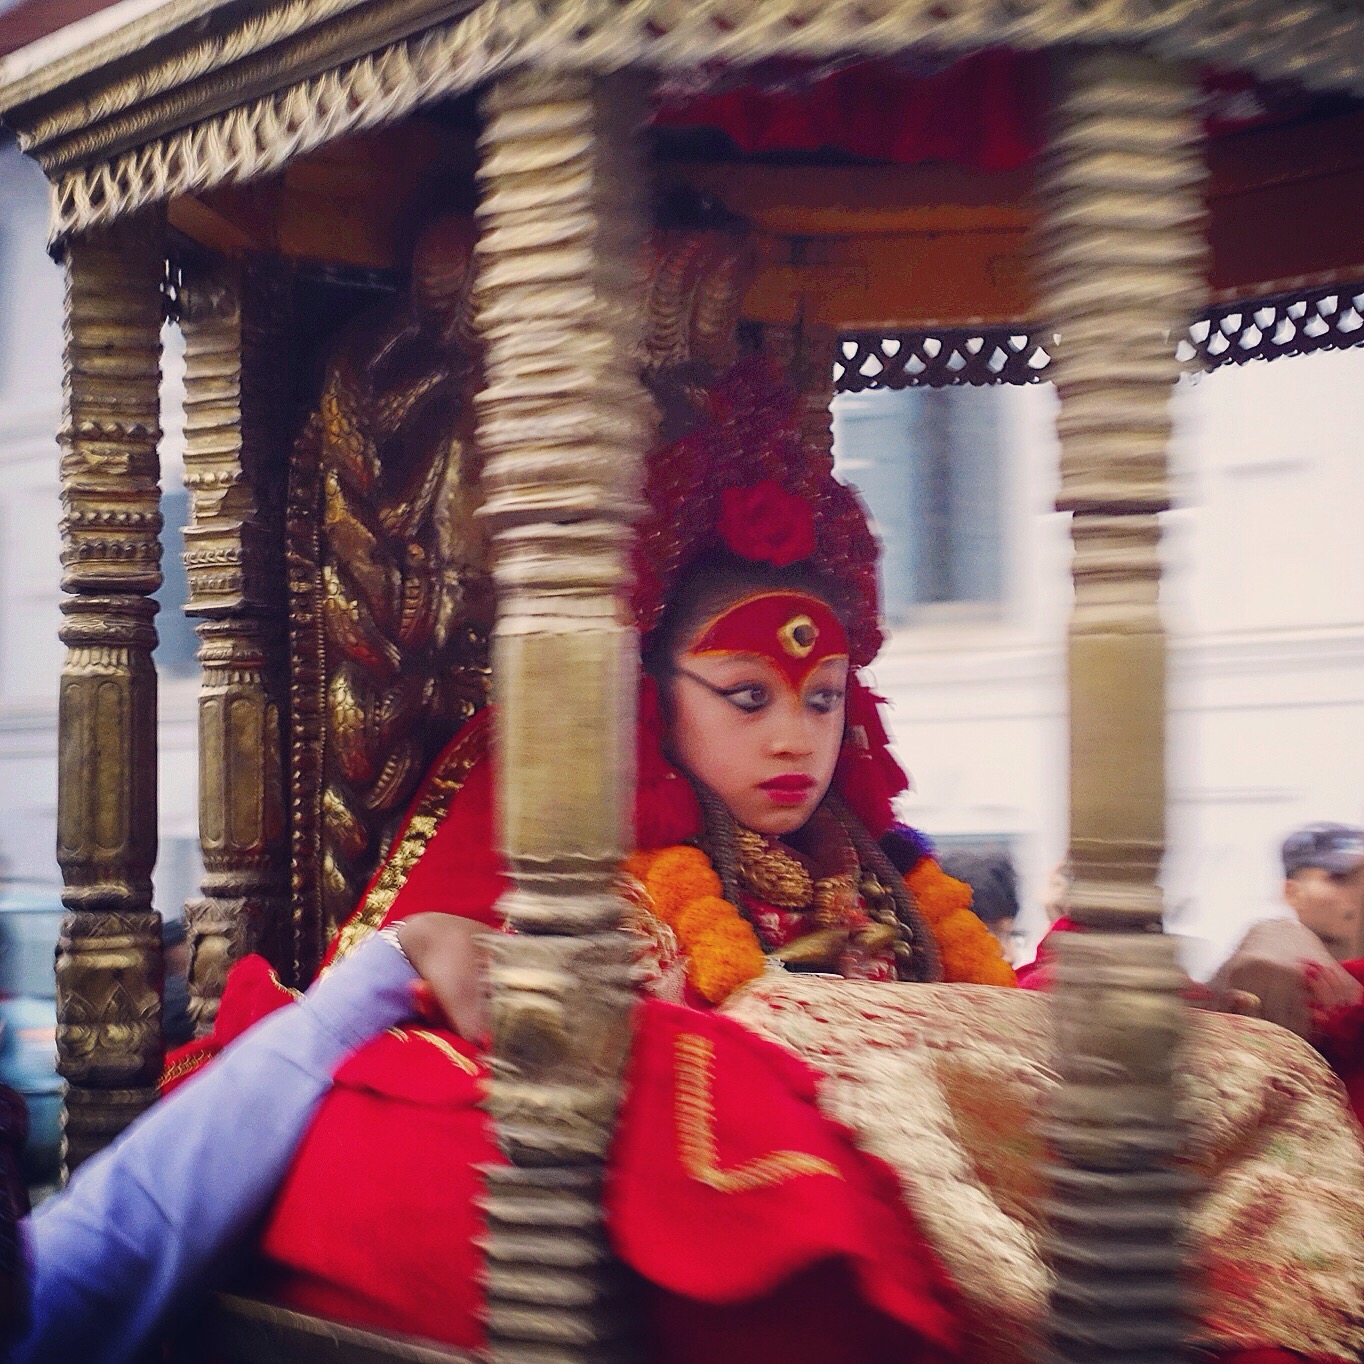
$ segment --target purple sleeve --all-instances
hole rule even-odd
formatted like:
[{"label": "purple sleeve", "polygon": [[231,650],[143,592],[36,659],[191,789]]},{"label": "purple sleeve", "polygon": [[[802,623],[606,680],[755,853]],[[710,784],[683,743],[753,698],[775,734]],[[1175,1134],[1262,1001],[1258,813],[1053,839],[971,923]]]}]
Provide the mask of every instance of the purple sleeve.
[{"label": "purple sleeve", "polygon": [[411,1014],[414,971],[394,945],[375,937],[336,967],[299,1002],[276,1011],[236,1040],[207,1068],[133,1124],[116,1143],[79,1168],[67,1189],[41,1206],[23,1226],[31,1273],[29,1323],[10,1354],[14,1364],[116,1363],[131,1358],[152,1339],[173,1307],[201,1284],[216,1261],[239,1241],[268,1207],[337,1065],[360,1045]]}]

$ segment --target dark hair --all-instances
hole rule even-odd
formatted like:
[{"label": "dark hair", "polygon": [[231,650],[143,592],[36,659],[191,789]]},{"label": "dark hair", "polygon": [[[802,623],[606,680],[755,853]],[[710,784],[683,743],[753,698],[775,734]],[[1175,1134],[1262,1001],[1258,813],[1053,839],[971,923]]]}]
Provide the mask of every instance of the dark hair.
[{"label": "dark hair", "polygon": [[808,593],[824,601],[847,627],[849,612],[847,594],[830,578],[803,562],[782,568],[763,562],[748,560],[721,548],[703,555],[683,576],[670,595],[662,616],[643,644],[642,654],[645,670],[660,679],[672,668],[673,656],[694,630],[728,603],[751,591],[795,591]]},{"label": "dark hair", "polygon": [[986,924],[994,924],[1003,920],[1016,918],[1019,913],[1016,873],[1011,858],[1003,852],[950,849],[941,852],[938,859],[941,867],[948,875],[969,884],[973,891],[972,911]]}]

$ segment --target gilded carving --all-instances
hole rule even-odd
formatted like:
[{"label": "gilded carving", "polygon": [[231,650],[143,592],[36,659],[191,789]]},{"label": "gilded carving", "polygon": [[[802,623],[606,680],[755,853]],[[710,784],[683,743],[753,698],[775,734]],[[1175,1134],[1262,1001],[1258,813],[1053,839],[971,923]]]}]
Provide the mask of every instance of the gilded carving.
[{"label": "gilded carving", "polygon": [[833,463],[832,401],[834,394],[834,366],[837,338],[835,331],[827,325],[811,322],[802,316],[791,326],[766,325],[762,329],[761,341],[763,352],[787,371],[791,383],[801,395],[802,426],[806,448],[813,452],[819,451],[831,470]]},{"label": "gilded carving", "polygon": [[156,640],[152,594],[159,585],[158,387],[164,265],[161,221],[152,214],[70,242],[67,253],[65,416],[61,432],[63,611],[62,641],[66,644],[59,701],[58,858],[63,871],[66,908],[56,959],[58,1067],[69,1083],[66,1132],[68,1168],[92,1154],[154,1098],[162,1051],[160,1020],[161,965],[159,920],[151,909],[151,874],[156,854],[156,678],[151,656]]},{"label": "gilded carving", "polygon": [[1076,600],[1070,627],[1072,916],[1089,931],[1064,935],[1057,966],[1057,1065],[1063,1080],[1051,1111],[1050,1246],[1057,1277],[1051,1301],[1050,1358],[1077,1361],[1179,1356],[1186,1332],[1180,1233],[1182,1184],[1171,1163],[1182,1141],[1174,1094],[1185,1022],[1174,942],[1160,933],[1162,902],[1157,881],[1164,841],[1165,642],[1158,609],[1159,514],[1167,505],[1168,397],[1179,370],[1173,344],[1202,300],[1201,162],[1194,87],[1184,74],[1151,58],[1100,50],[1065,60],[1062,96],[1044,177],[1047,193],[1040,265],[1056,340],[1053,370],[1061,400],[1062,487],[1058,506],[1071,512]]},{"label": "gilded carving", "polygon": [[478,371],[469,334],[468,303],[472,223],[451,217],[430,225],[415,250],[412,293],[369,314],[340,339],[328,361],[318,405],[292,455],[288,523],[293,666],[294,972],[302,980],[311,974],[326,940],[353,909],[427,768],[441,747],[486,700],[491,602],[483,534],[475,521],[479,468],[472,441],[471,397]]},{"label": "gilded carving", "polygon": [[185,561],[190,591],[188,614],[201,617],[199,746],[200,766],[200,839],[204,870],[201,896],[185,905],[190,956],[191,1014],[200,1033],[210,1028],[230,964],[248,951],[263,951],[277,964],[290,958],[287,926],[288,842],[282,747],[285,655],[282,541],[286,405],[285,383],[289,277],[277,264],[255,262],[186,263],[179,314],[186,341],[185,416],[185,480],[192,506],[185,534]]}]

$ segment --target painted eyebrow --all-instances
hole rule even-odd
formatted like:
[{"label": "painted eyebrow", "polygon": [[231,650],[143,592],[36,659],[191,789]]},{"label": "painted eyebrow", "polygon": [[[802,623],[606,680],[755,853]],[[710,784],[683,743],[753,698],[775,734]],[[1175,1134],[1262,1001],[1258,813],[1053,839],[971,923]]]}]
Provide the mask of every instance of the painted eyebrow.
[{"label": "painted eyebrow", "polygon": [[721,649],[699,651],[689,650],[686,655],[700,659],[709,659],[722,662],[751,663],[770,661],[762,654],[754,652],[739,652]]}]

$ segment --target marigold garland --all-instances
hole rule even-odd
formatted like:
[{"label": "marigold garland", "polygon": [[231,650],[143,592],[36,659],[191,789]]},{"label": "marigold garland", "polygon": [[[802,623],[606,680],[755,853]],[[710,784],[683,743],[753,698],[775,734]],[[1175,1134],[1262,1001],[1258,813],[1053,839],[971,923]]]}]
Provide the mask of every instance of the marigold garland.
[{"label": "marigold garland", "polygon": [[905,884],[921,914],[933,932],[943,964],[944,980],[949,982],[1017,986],[1017,978],[995,937],[972,910],[973,892],[970,885],[947,875],[933,857],[925,856],[904,877]]},{"label": "marigold garland", "polygon": [[[685,956],[688,979],[693,988],[710,1003],[717,1004],[764,971],[765,956],[753,928],[734,905],[723,898],[721,882],[704,852],[688,844],[647,852],[637,852],[627,862],[624,869],[643,884],[658,918],[671,927]],[[905,884],[938,943],[946,982],[1016,986],[1017,980],[993,934],[971,910],[972,887],[947,875],[932,857],[924,856],[905,877]]]},{"label": "marigold garland", "polygon": [[684,953],[688,978],[693,988],[709,1002],[716,1005],[765,969],[765,955],[754,931],[735,906],[723,898],[721,883],[705,854],[697,848],[684,845],[647,853],[636,853],[626,863],[625,870],[643,884],[658,917],[672,929]]}]

